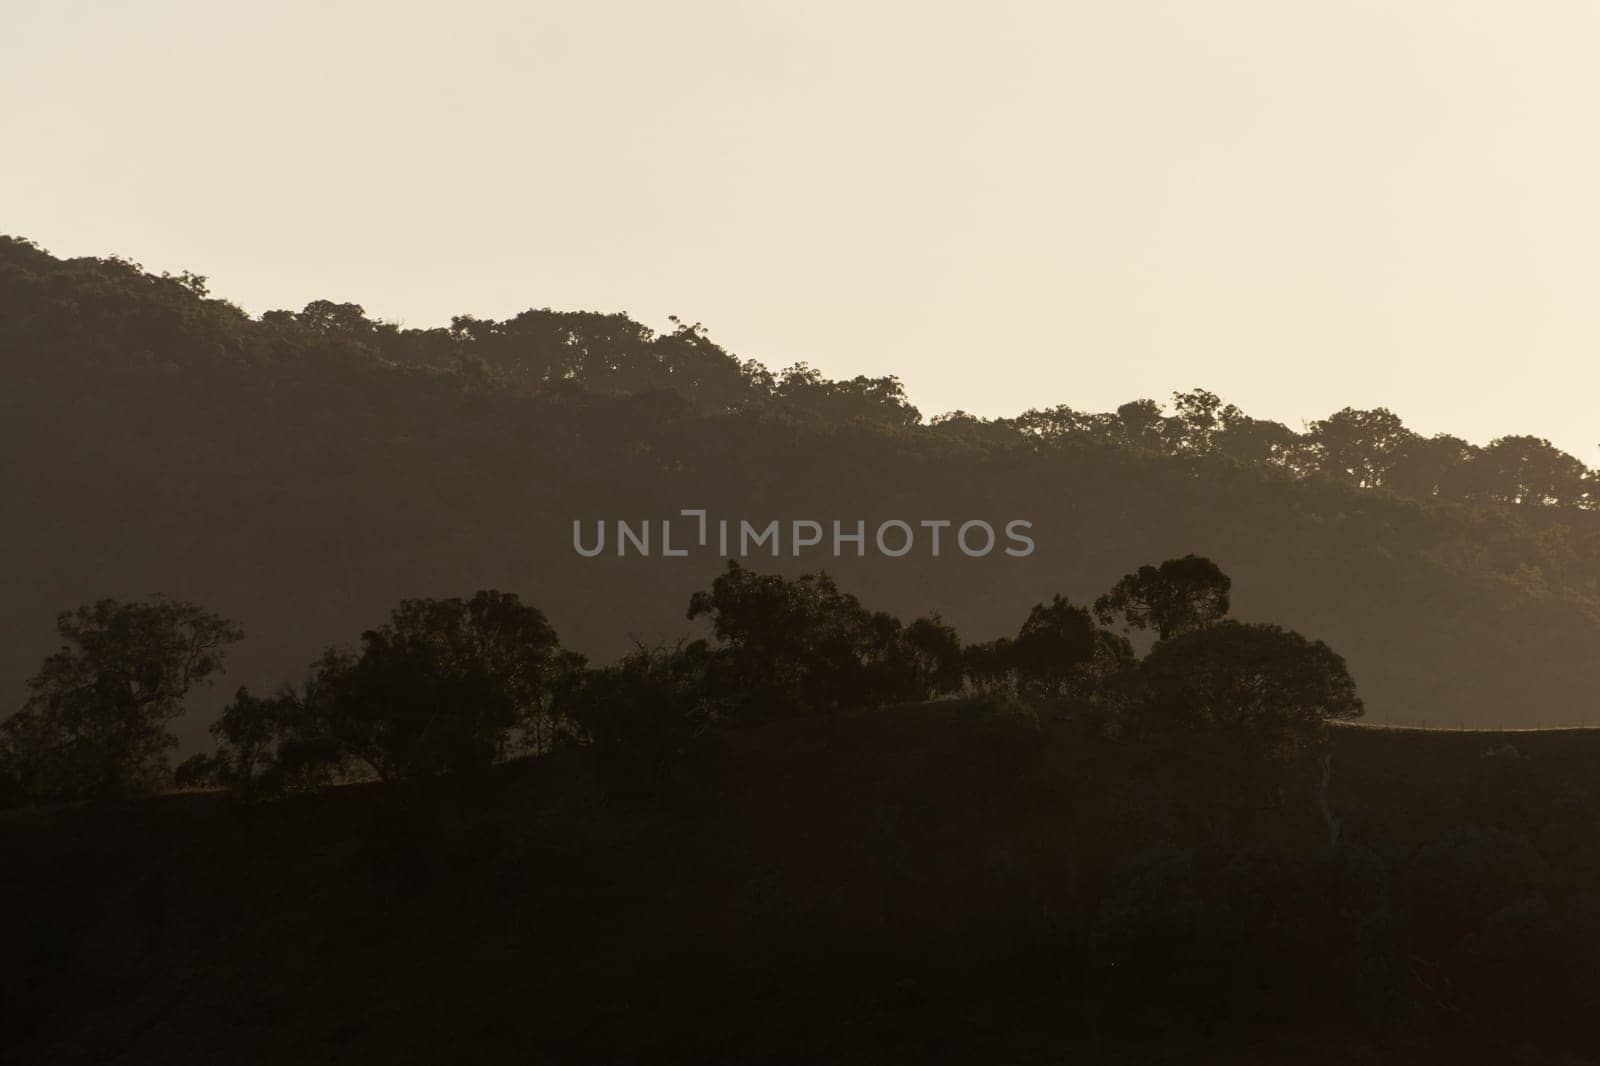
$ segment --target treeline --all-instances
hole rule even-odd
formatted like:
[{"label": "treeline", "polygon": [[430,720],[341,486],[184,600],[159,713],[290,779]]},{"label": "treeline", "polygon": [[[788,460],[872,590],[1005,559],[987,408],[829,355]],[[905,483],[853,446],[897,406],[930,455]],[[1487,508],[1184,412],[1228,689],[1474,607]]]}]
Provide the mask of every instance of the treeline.
[{"label": "treeline", "polygon": [[1507,435],[1480,446],[1449,434],[1419,435],[1386,408],[1343,409],[1298,432],[1280,423],[1255,418],[1203,388],[1174,394],[1170,406],[1151,399],[1134,400],[1106,413],[1083,412],[1064,405],[1033,409],[1013,418],[982,419],[957,410],[925,421],[896,376],[829,380],[803,362],[775,372],[752,359],[740,360],[710,339],[705,327],[676,320],[664,334],[620,314],[532,309],[502,321],[457,315],[448,327],[409,328],[371,319],[360,305],[316,299],[300,311],[272,310],[254,319],[226,301],[210,298],[205,277],[190,273],[157,276],[126,260],[109,258],[58,260],[24,239],[0,236],[0,291],[5,294],[7,340],[21,350],[68,350],[93,365],[96,350],[134,351],[167,369],[259,364],[370,367],[432,378],[456,388],[513,396],[620,397],[667,393],[705,414],[744,413],[825,425],[865,423],[891,430],[939,435],[984,448],[1108,447],[1148,455],[1211,456],[1418,498],[1560,508],[1600,509],[1600,473],[1536,435]]},{"label": "treeline", "polygon": [[[352,645],[328,649],[298,683],[267,694],[239,690],[213,729],[217,747],[178,766],[177,783],[227,794],[144,807],[65,810],[25,818],[21,925],[72,929],[96,920],[124,936],[81,937],[94,951],[34,951],[17,1001],[36,1005],[102,966],[141,982],[192,984],[200,972],[230,988],[298,988],[306,944],[345,978],[305,991],[303,1003],[339,1018],[405,997],[442,1017],[481,1008],[481,987],[527,1000],[529,956],[556,974],[547,1040],[594,1041],[621,979],[580,965],[598,954],[642,961],[681,939],[714,960],[676,994],[700,1003],[712,988],[728,1017],[763,1017],[751,973],[825,986],[834,998],[818,1017],[845,1017],[899,979],[964,1003],[981,987],[1029,1033],[1201,1037],[1230,1026],[1255,1036],[1274,1026],[1361,1042],[1411,1038],[1442,1022],[1477,1039],[1577,1041],[1595,1000],[1591,961],[1600,946],[1600,874],[1592,749],[1529,741],[1484,751],[1477,741],[1329,728],[1364,711],[1344,660],[1325,645],[1278,626],[1232,621],[1233,581],[1209,560],[1191,555],[1129,572],[1093,602],[1038,601],[1007,637],[968,644],[934,615],[907,622],[867,607],[822,574],[790,578],[729,565],[681,611],[710,625],[707,636],[593,665],[565,648],[541,611],[506,593],[405,601]],[[170,724],[192,688],[217,677],[240,628],[190,603],[101,601],[61,616],[62,647],[33,676],[27,708],[0,726],[0,778],[11,802],[114,799],[172,786]],[[104,873],[81,828],[45,843],[55,826],[98,827],[120,877],[63,874],[57,890],[37,852]],[[236,931],[244,907],[261,916],[258,935]],[[373,980],[402,953],[404,980]]]},{"label": "treeline", "polygon": [[[353,647],[329,647],[300,683],[263,696],[241,688],[211,729],[219,749],[187,759],[173,777],[166,758],[177,742],[168,730],[192,687],[212,679],[243,634],[236,624],[188,603],[99,601],[58,618],[62,646],[30,680],[28,704],[0,726],[0,768],[13,801],[79,800],[133,795],[165,785],[221,785],[252,799],[364,779],[413,790],[435,780],[479,774],[508,759],[574,747],[590,749],[599,771],[616,787],[648,790],[659,785],[713,726],[848,712],[961,694],[1013,701],[1027,713],[1079,714],[1106,731],[1143,738],[1206,735],[1249,765],[1283,765],[1319,746],[1326,722],[1361,715],[1362,705],[1343,660],[1326,646],[1276,626],[1228,621],[1230,580],[1211,560],[1190,556],[1129,573],[1089,609],[1057,595],[1032,609],[1014,637],[967,645],[935,614],[906,623],[886,612],[869,610],[826,575],[762,575],[734,563],[688,602],[687,619],[708,618],[713,636],[664,648],[640,647],[610,666],[596,667],[562,645],[543,613],[512,594],[485,590],[468,599],[408,599]],[[1154,648],[1141,660],[1126,634],[1153,633]]]},{"label": "treeline", "polygon": [[[24,520],[0,524],[0,550],[13,565],[0,626],[16,637],[0,650],[0,698],[10,707],[45,652],[50,619],[61,606],[108,595],[128,601],[158,588],[244,621],[252,638],[234,652],[233,673],[261,691],[298,673],[316,649],[358,633],[406,595],[440,597],[465,588],[516,591],[548,615],[567,647],[610,661],[634,631],[657,643],[676,631],[697,579],[693,568],[608,558],[573,566],[572,520],[635,519],[699,506],[722,516],[859,520],[961,516],[1029,520],[1039,549],[1026,560],[838,559],[833,576],[865,600],[906,618],[935,607],[970,640],[1011,634],[1045,588],[1085,603],[1140,561],[1195,552],[1216,560],[1247,589],[1235,612],[1321,636],[1348,658],[1370,704],[1390,721],[1491,726],[1583,719],[1600,676],[1600,519],[1581,506],[1528,505],[1542,494],[1456,481],[1421,499],[1391,491],[1410,469],[1405,434],[1361,430],[1347,447],[1330,424],[1290,437],[1192,393],[1173,410],[1146,404],[1099,416],[1057,410],[996,423],[955,416],[928,422],[903,409],[892,382],[830,384],[814,375],[725,375],[722,407],[695,400],[695,388],[604,392],[622,365],[700,363],[677,380],[708,380],[739,364],[710,343],[570,317],[546,347],[586,352],[564,384],[512,384],[487,358],[479,365],[437,353],[401,358],[399,331],[325,308],[256,319],[206,294],[202,278],[162,278],[112,260],[59,260],[23,243],[0,244],[0,453],[29,459],[0,465],[0,494]],[[186,744],[203,743],[218,701],[176,727]],[[525,337],[558,317],[537,312],[511,333]],[[1455,473],[1485,473],[1490,459],[1470,457]],[[1280,441],[1249,462],[1248,439]],[[499,363],[522,358],[504,337]],[[1318,465],[1335,454],[1348,475]],[[794,577],[799,561],[773,562]]]}]

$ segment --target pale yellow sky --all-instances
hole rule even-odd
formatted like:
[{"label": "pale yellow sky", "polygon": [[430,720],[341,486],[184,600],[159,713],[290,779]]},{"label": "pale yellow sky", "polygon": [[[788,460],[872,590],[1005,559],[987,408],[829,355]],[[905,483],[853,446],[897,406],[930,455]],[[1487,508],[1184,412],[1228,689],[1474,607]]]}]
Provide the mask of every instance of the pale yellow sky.
[{"label": "pale yellow sky", "polygon": [[337,298],[410,325],[444,324],[452,313],[505,316],[530,306],[623,310],[660,327],[669,313],[704,322],[730,349],[777,367],[803,358],[833,376],[898,372],[926,414],[957,407],[992,416],[1057,402],[1095,409],[1204,384],[1256,414],[1298,424],[1346,405],[1393,407],[1421,432],[1537,433],[1600,466],[1597,251],[1600,247],[1600,5],[1586,0],[1103,1],[1042,3],[496,2],[84,2],[1,3],[0,230],[31,237],[59,255],[123,253],[153,269],[194,269],[251,312]]}]

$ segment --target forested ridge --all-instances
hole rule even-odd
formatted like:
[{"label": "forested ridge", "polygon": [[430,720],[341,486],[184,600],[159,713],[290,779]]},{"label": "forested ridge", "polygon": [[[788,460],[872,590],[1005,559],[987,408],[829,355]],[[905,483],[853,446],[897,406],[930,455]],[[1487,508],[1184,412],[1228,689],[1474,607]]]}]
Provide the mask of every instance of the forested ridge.
[{"label": "forested ridge", "polygon": [[[1537,439],[1421,440],[1385,411],[1341,411],[1298,432],[1247,416],[1200,389],[1095,415],[1058,407],[1000,420],[921,416],[894,378],[842,381],[735,360],[695,325],[657,334],[622,316],[532,311],[504,323],[458,318],[449,330],[400,330],[330,302],[254,318],[208,296],[200,276],[156,277],[123,260],[60,260],[17,240],[0,245],[0,483],[9,584],[0,666],[25,700],[0,719],[0,957],[0,1058],[42,1062],[547,1060],[642,1062],[1592,1062],[1600,920],[1596,734],[1369,731],[1350,722],[1531,725],[1584,721],[1599,673],[1600,565],[1593,473]],[[574,551],[572,521],[665,519],[686,507],[756,520],[1026,520],[1036,551],[743,557]]]},{"label": "forested ridge", "polygon": [[1360,682],[1371,721],[1516,726],[1585,721],[1600,674],[1600,486],[1594,471],[1533,436],[1508,436],[1484,445],[1411,433],[1389,411],[1339,411],[1299,431],[1251,417],[1201,389],[1094,414],[1056,405],[993,421],[955,413],[925,419],[896,378],[828,380],[801,364],[778,372],[733,356],[689,322],[658,333],[620,314],[533,310],[500,322],[461,316],[442,329],[404,329],[369,319],[358,306],[325,301],[254,317],[211,295],[199,275],[156,276],[122,259],[58,259],[24,240],[0,242],[0,492],[10,505],[0,535],[8,572],[0,669],[12,694],[51,645],[50,620],[70,604],[160,592],[206,604],[245,625],[230,680],[272,686],[406,595],[462,596],[488,586],[517,592],[546,611],[570,646],[604,657],[637,636],[670,639],[693,631],[679,607],[708,578],[708,560],[576,559],[569,539],[573,519],[646,518],[697,506],[758,517],[1025,517],[1039,547],[1030,559],[829,559],[840,583],[907,617],[937,611],[973,640],[998,635],[1045,592],[1090,597],[1138,562],[1196,552],[1216,559],[1239,583],[1236,616],[1280,622],[1340,649]]}]

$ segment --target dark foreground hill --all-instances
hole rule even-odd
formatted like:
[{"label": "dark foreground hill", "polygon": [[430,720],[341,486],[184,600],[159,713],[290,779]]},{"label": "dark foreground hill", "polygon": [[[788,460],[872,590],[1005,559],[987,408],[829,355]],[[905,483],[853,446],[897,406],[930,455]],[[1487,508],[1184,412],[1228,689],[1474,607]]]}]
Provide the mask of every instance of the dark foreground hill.
[{"label": "dark foreground hill", "polygon": [[1071,727],[1010,709],[958,702],[723,733],[662,791],[635,795],[601,788],[581,752],[514,765],[477,790],[410,800],[365,785],[254,807],[215,794],[175,794],[116,810],[25,810],[0,815],[4,1009],[0,1059],[21,1063],[405,1063],[527,1061],[591,1063],[941,1062],[1577,1063],[1599,1061],[1600,733],[1515,734],[1336,731],[1332,798],[1344,830],[1334,847],[1305,795],[1292,794],[1249,829],[1219,826],[1203,780],[1137,762]]},{"label": "dark foreground hill", "polygon": [[[693,507],[730,520],[902,521],[1029,520],[1037,548],[1029,557],[940,555],[749,558],[749,564],[795,572],[827,568],[869,605],[909,618],[937,609],[971,642],[1014,632],[1030,606],[1058,592],[1085,603],[1141,563],[1198,552],[1235,578],[1237,617],[1273,621],[1326,641],[1348,659],[1375,721],[1536,726],[1587,720],[1600,679],[1600,532],[1594,474],[1531,438],[1508,438],[1486,448],[1408,433],[1388,412],[1345,412],[1301,434],[1189,394],[1175,414],[1145,400],[1100,416],[1048,407],[1014,420],[922,419],[893,378],[829,382],[801,366],[779,374],[728,355],[692,325],[659,335],[621,315],[532,311],[501,323],[461,317],[449,329],[405,330],[368,320],[357,306],[324,302],[254,318],[206,294],[203,279],[156,277],[123,260],[57,259],[23,241],[0,239],[0,658],[0,691],[9,707],[53,641],[54,614],[103,597],[178,596],[241,622],[247,635],[218,698],[240,683],[264,692],[298,679],[322,649],[380,621],[401,597],[465,595],[494,586],[545,610],[567,646],[604,660],[636,638],[669,641],[684,633],[687,597],[722,569],[715,547],[680,558],[576,555],[572,522],[661,520]],[[203,741],[209,707],[185,726],[185,741]]]}]

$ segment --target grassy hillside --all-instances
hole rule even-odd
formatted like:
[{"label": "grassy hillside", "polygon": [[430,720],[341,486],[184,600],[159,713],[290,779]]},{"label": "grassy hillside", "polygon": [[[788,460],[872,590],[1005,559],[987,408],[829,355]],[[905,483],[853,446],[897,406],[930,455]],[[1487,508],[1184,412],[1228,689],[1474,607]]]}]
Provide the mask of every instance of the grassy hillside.
[{"label": "grassy hillside", "polygon": [[[420,1062],[521,1060],[630,1062],[1347,1062],[1583,1062],[1600,1044],[1591,958],[1600,946],[1600,733],[1497,736],[1342,729],[1335,734],[1335,805],[1347,828],[1336,850],[1296,798],[1246,837],[1220,841],[1206,825],[1204,798],[1074,732],[1072,725],[958,702],[902,708],[827,723],[810,719],[724,733],[666,791],[645,795],[601,791],[579,755],[508,766],[492,785],[405,808],[366,785],[256,808],[206,793],[168,795],[120,809],[17,810],[0,816],[6,1009],[0,1054],[15,1062]],[[1181,877],[1146,877],[1178,855]]]}]

